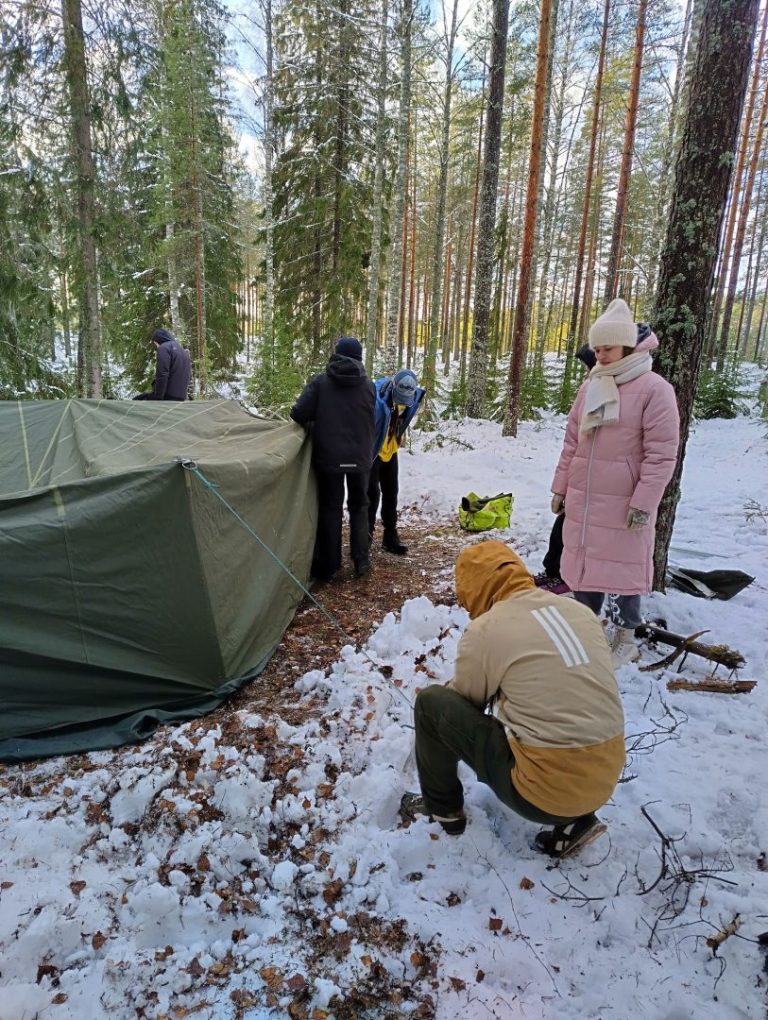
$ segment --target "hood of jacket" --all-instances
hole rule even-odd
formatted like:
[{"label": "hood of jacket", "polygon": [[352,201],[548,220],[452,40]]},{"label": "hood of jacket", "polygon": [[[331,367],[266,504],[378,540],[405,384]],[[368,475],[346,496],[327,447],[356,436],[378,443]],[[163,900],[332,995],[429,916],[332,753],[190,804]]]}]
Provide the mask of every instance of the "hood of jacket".
[{"label": "hood of jacket", "polygon": [[344,387],[358,386],[368,379],[365,368],[362,362],[344,355],[333,354],[328,363],[326,371],[329,378],[338,385]]},{"label": "hood of jacket", "polygon": [[458,602],[469,612],[470,618],[474,619],[486,612],[498,602],[510,596],[535,588],[534,580],[518,555],[506,544],[497,540],[489,540],[465,548],[458,556],[455,569],[455,584]]}]

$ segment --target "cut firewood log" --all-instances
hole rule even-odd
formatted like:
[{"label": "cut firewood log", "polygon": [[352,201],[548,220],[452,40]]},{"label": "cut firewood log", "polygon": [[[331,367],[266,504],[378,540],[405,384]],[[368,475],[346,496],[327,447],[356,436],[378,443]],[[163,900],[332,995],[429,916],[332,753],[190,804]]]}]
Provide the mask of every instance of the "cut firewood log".
[{"label": "cut firewood log", "polygon": [[667,689],[671,691],[678,690],[684,690],[734,694],[751,692],[758,682],[754,680],[731,681],[727,680],[720,681],[714,678],[710,678],[700,681],[690,681],[682,679],[668,680]]},{"label": "cut firewood log", "polygon": [[700,631],[688,636],[680,635],[650,624],[645,624],[635,629],[635,635],[654,643],[666,644],[674,648],[675,652],[658,662],[640,667],[644,672],[668,666],[684,653],[692,653],[733,670],[745,664],[745,658],[739,651],[722,644],[707,644],[697,640],[707,631]]}]

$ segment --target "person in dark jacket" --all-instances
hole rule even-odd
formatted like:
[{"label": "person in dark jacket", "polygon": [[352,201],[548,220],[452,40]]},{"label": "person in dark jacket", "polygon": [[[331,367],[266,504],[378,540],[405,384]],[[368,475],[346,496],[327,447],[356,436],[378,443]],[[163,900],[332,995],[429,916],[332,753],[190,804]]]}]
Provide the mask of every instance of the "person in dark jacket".
[{"label": "person in dark jacket", "polygon": [[375,381],[376,393],[375,424],[376,428],[375,454],[370,476],[368,492],[369,503],[368,514],[369,535],[372,542],[378,508],[381,500],[381,517],[384,527],[382,546],[384,550],[397,555],[407,555],[408,548],[400,540],[397,530],[398,472],[398,451],[404,441],[406,431],[414,418],[425,395],[425,390],[419,387],[415,373],[409,369],[404,369],[391,376],[383,377]]},{"label": "person in dark jacket", "polygon": [[350,549],[356,575],[361,577],[370,570],[368,531],[368,483],[374,439],[374,412],[375,390],[362,365],[362,346],[355,337],[342,337],[337,343],[325,372],[315,376],[307,384],[290,412],[290,417],[302,426],[312,425],[313,461],[318,487],[319,512],[312,572],[317,579],[327,581],[332,579],[341,566],[342,519],[345,481],[350,525]]},{"label": "person in dark jacket", "polygon": [[[565,519],[564,511],[556,516],[550,535],[547,553],[543,560],[543,572],[537,574],[534,579],[537,586],[557,594],[564,594],[570,590],[560,575],[560,563],[563,550],[563,527]],[[596,365],[596,356],[589,344],[584,344],[576,353],[576,357],[585,366],[587,373]]]},{"label": "person in dark jacket", "polygon": [[183,401],[187,399],[191,373],[191,359],[188,351],[180,345],[172,333],[161,328],[154,331],[152,338],[156,348],[156,373],[152,391],[138,395],[133,399],[140,400]]}]

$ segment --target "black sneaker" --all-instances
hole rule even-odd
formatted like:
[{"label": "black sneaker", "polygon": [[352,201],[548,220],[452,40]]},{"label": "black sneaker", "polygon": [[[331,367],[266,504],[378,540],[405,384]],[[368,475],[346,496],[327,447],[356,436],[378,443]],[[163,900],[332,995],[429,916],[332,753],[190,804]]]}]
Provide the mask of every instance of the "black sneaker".
[{"label": "black sneaker", "polygon": [[466,829],[466,817],[463,811],[450,812],[444,816],[435,815],[427,810],[422,795],[414,792],[407,792],[402,796],[399,812],[401,819],[406,822],[412,822],[419,816],[426,816],[431,821],[438,821],[447,835],[461,835]]},{"label": "black sneaker", "polygon": [[554,858],[561,859],[569,856],[595,840],[607,830],[607,826],[603,823],[593,814],[587,814],[576,819],[568,824],[539,832],[534,839],[536,848]]},{"label": "black sneaker", "polygon": [[385,529],[382,542],[382,549],[396,555],[406,555],[409,548],[400,541],[397,529]]}]

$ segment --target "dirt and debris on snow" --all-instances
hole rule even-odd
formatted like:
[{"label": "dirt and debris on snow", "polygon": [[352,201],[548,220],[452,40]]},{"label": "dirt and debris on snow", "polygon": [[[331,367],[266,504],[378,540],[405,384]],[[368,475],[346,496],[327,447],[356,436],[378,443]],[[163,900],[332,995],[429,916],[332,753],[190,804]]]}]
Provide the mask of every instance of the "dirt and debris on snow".
[{"label": "dirt and debris on snow", "polygon": [[[266,672],[210,717],[160,730],[143,745],[0,768],[0,1020],[28,1018],[308,1018],[605,1018],[763,1018],[766,1007],[765,956],[758,939],[768,928],[768,813],[761,775],[768,710],[768,482],[765,441],[749,419],[700,424],[691,442],[675,539],[678,560],[741,568],[757,579],[730,603],[711,603],[675,592],[650,597],[646,609],[683,634],[707,628],[709,640],[741,649],[756,688],[742,696],[667,690],[672,671],[648,674],[628,665],[618,673],[627,719],[627,767],[614,796],[601,812],[609,835],[557,866],[531,848],[536,828],[511,814],[464,769],[469,823],[464,837],[451,838],[426,820],[400,825],[396,810],[404,789],[413,789],[411,706],[420,687],[449,679],[466,615],[453,600],[454,554],[470,537],[459,532],[452,509],[465,490],[515,491],[516,504],[508,539],[536,571],[549,536],[548,482],[562,433],[562,418],[524,426],[519,441],[504,440],[497,425],[472,421],[456,427],[459,441],[432,448],[419,436],[401,471],[407,559],[375,549],[374,572],[359,581],[351,573],[315,591],[350,639],[305,601]],[[688,660],[685,675],[702,678],[708,664]],[[767,514],[743,513],[748,499]]]}]

